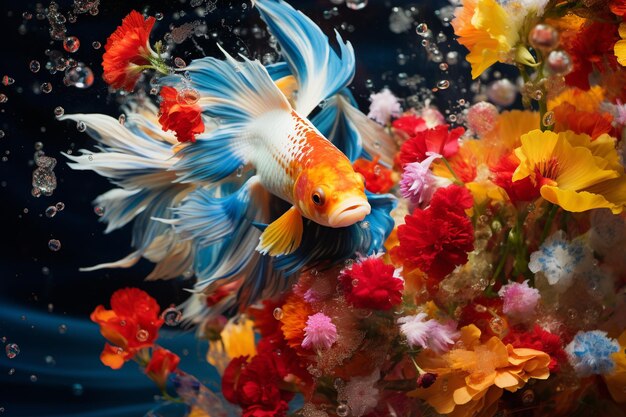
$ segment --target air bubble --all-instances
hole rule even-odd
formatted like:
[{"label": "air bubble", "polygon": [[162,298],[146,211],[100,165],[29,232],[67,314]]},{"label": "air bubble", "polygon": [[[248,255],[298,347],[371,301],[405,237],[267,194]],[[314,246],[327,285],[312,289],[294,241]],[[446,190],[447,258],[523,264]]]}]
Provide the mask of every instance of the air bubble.
[{"label": "air bubble", "polygon": [[8,97],[4,94],[0,94],[0,103],[6,103],[8,101]]},{"label": "air bubble", "polygon": [[63,42],[63,46],[66,52],[73,53],[78,50],[80,46],[80,42],[78,38],[74,36],[70,36],[65,38]]},{"label": "air bubble", "polygon": [[67,69],[65,72],[64,82],[69,86],[73,86],[77,88],[82,89],[88,88],[93,85],[94,79],[94,75],[92,70],[87,66],[82,63],[79,63],[75,66]]},{"label": "air bubble", "polygon": [[186,66],[186,62],[181,58],[180,57],[176,57],[174,60],[174,63],[177,68],[183,68]]},{"label": "air bubble", "polygon": [[155,19],[159,21],[162,20],[164,16],[162,12],[161,14],[160,12],[155,14]]},{"label": "air bubble", "polygon": [[416,29],[416,33],[421,36],[426,36],[428,32],[428,25],[425,23],[421,23],[417,25]]},{"label": "air bubble", "polygon": [[545,113],[543,117],[542,122],[545,127],[549,127],[553,125],[555,122],[554,112],[553,111],[549,111]]},{"label": "air bubble", "polygon": [[437,84],[437,88],[441,89],[442,90],[449,88],[450,84],[451,83],[447,80],[440,80]]},{"label": "air bubble", "polygon": [[60,117],[64,115],[64,108],[60,106],[57,106],[54,110],[54,114],[56,117]]},{"label": "air bubble", "polygon": [[52,90],[52,84],[48,82],[44,82],[46,83],[42,83],[40,89],[41,87],[41,91],[47,94],[51,92]]},{"label": "air bubble", "polygon": [[86,128],[86,124],[82,121],[78,121],[76,126],[78,131],[81,132],[85,132]]},{"label": "air bubble", "polygon": [[101,43],[98,41],[93,41],[92,44],[93,49],[96,49],[97,50],[101,48]]},{"label": "air bubble", "polygon": [[50,239],[48,243],[48,247],[50,250],[55,252],[60,250],[61,248],[61,243],[59,240],[55,239]]},{"label": "air bubble", "polygon": [[14,358],[20,353],[20,349],[18,345],[14,343],[11,343],[5,346],[6,355],[9,359],[13,359]]},{"label": "air bubble", "polygon": [[278,307],[274,309],[273,314],[273,315],[276,320],[280,320],[282,319],[284,314],[282,309]]},{"label": "air bubble", "polygon": [[346,0],[345,2],[347,7],[353,10],[360,10],[366,7],[368,3],[368,0]]},{"label": "air bubble", "polygon": [[45,211],[45,213],[46,217],[51,218],[52,218],[57,214],[57,210],[55,206],[49,206]]},{"label": "air bubble", "polygon": [[148,331],[144,329],[140,329],[137,333],[136,335],[136,339],[140,342],[144,342],[148,340],[149,336],[149,332]]},{"label": "air bubble", "polygon": [[32,60],[31,62],[30,60],[29,67],[31,72],[35,73],[39,72],[39,71],[41,67],[40,63],[36,60]]},{"label": "air bubble", "polygon": [[104,216],[105,212],[105,210],[104,208],[100,206],[96,206],[95,208],[94,206],[94,213],[99,217],[100,217]]},{"label": "air bubble", "polygon": [[2,78],[2,84],[5,86],[12,85],[15,81],[15,80],[7,75],[4,75]]},{"label": "air bubble", "polygon": [[177,309],[173,305],[163,311],[161,315],[166,325],[171,326],[175,326],[179,324],[182,318],[182,312]]}]

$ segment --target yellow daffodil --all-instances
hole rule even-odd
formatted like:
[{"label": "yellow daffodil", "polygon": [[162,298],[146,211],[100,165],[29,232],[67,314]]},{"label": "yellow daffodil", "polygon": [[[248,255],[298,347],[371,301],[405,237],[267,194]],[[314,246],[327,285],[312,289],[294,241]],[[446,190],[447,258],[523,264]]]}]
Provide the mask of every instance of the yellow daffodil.
[{"label": "yellow daffodil", "polygon": [[462,7],[455,9],[455,17],[451,23],[457,36],[459,37],[458,41],[470,51],[467,60],[472,66],[472,78],[476,78],[497,61],[503,62],[518,55],[522,57],[529,58],[521,51],[512,51],[519,40],[518,29],[514,23],[515,19],[495,0],[465,0]]},{"label": "yellow daffodil", "polygon": [[529,379],[547,379],[549,375],[548,366],[550,362],[549,355],[538,350],[523,348],[515,348],[511,345],[504,345],[498,337],[492,337],[485,343],[480,342],[481,331],[475,326],[471,325],[461,328],[460,348],[451,350],[448,354],[438,356],[424,350],[418,357],[419,364],[425,371],[437,374],[437,378],[434,384],[427,388],[419,388],[410,394],[424,400],[434,408],[438,413],[453,417],[472,416],[492,416],[497,410],[498,400],[505,389],[514,392],[524,386]]},{"label": "yellow daffodil", "polygon": [[569,212],[581,212],[597,208],[609,208],[616,214],[621,212],[626,204],[626,178],[615,148],[615,140],[606,134],[600,136],[592,142],[587,134],[578,134],[568,131],[557,134],[549,131],[534,130],[521,137],[521,146],[514,151],[520,162],[511,179],[515,181],[530,177],[534,184],[539,184],[541,195],[544,199],[558,205]]},{"label": "yellow daffodil", "polygon": [[604,375],[604,378],[610,393],[616,403],[626,403],[626,331],[623,331],[618,340],[620,346],[620,350],[612,354],[612,357],[615,363],[615,368],[612,374]]}]

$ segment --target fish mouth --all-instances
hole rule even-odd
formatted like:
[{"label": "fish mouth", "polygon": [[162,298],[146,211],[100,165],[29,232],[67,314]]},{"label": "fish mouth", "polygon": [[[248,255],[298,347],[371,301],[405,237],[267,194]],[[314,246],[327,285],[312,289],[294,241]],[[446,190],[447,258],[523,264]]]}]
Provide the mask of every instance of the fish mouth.
[{"label": "fish mouth", "polygon": [[371,206],[367,201],[361,197],[355,197],[344,200],[338,204],[330,214],[328,218],[329,226],[335,228],[346,227],[364,219],[371,211]]}]

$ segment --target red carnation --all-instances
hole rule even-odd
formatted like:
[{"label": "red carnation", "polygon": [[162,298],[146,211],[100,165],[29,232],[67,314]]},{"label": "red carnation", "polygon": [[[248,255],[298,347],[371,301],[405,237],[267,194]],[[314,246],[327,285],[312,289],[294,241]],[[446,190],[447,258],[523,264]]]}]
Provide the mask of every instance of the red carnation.
[{"label": "red carnation", "polygon": [[567,355],[563,349],[563,343],[560,337],[543,329],[539,325],[535,325],[532,332],[526,332],[519,328],[512,329],[503,340],[504,343],[513,345],[516,348],[529,348],[541,351],[550,355],[551,360],[549,366],[550,372],[558,372],[560,367],[560,363],[566,363],[567,359]]},{"label": "red carnation", "polygon": [[397,130],[401,131],[405,133],[409,136],[413,136],[417,133],[428,129],[426,121],[422,118],[412,114],[408,114],[397,119],[392,122],[392,127]]},{"label": "red carnation", "polygon": [[143,70],[147,68],[154,68],[166,73],[161,59],[157,53],[152,50],[149,43],[149,35],[156,21],[155,17],[144,18],[142,14],[133,10],[123,19],[122,23],[108,39],[105,48],[102,65],[104,70],[103,79],[113,87],[131,92],[134,88]]},{"label": "red carnation", "polygon": [[[399,245],[394,249],[398,257],[403,260],[406,265],[412,268],[416,267],[427,274],[431,285],[441,280],[458,266],[466,263],[468,258],[467,253],[473,250],[474,234],[472,223],[463,210],[469,203],[465,195],[464,187],[450,186],[439,190],[435,193],[430,207],[424,210],[418,208],[412,214],[405,217],[406,224],[398,227],[398,235]],[[457,208],[450,204],[456,201],[461,206]]]},{"label": "red carnation", "polygon": [[512,177],[520,162],[513,152],[502,157],[495,166],[491,167],[491,170],[494,175],[492,179],[493,183],[504,189],[512,203],[532,201],[539,197],[541,184],[538,183],[534,184],[530,176],[524,178],[520,180],[513,182]]},{"label": "red carnation", "polygon": [[625,15],[626,17],[626,0],[610,0],[609,3],[609,8],[613,14],[624,17]]},{"label": "red carnation", "polygon": [[161,100],[159,121],[164,131],[170,130],[175,132],[177,139],[181,142],[195,142],[195,135],[203,133],[205,128],[202,116],[201,108],[196,104],[187,104],[193,102],[193,100],[179,99],[179,93],[174,87],[164,86],[160,92]]},{"label": "red carnation", "polygon": [[436,127],[419,132],[402,144],[399,157],[401,165],[414,162],[420,162],[427,158],[426,152],[432,152],[441,155],[447,159],[458,152],[459,146],[458,140],[465,132],[464,128],[458,127],[449,131],[449,125],[438,125]]},{"label": "red carnation", "polygon": [[343,286],[346,300],[355,307],[379,310],[387,310],[400,303],[404,284],[403,280],[394,276],[395,267],[391,265],[385,264],[381,258],[376,256],[370,256],[342,271],[338,277]]},{"label": "red carnation", "polygon": [[291,392],[280,389],[287,372],[282,362],[277,358],[275,353],[265,352],[255,356],[247,363],[248,357],[242,357],[234,358],[225,369],[222,381],[222,391],[224,396],[229,402],[240,405],[243,410],[243,417],[276,417],[285,416],[288,410],[288,403],[295,395]]},{"label": "red carnation", "polygon": [[126,288],[115,291],[111,297],[111,310],[107,310],[101,305],[97,306],[90,316],[91,320],[100,325],[101,334],[115,346],[106,344],[100,360],[106,365],[114,369],[118,369],[127,361],[133,358],[139,350],[153,345],[158,335],[158,332],[164,321],[159,315],[160,308],[155,299],[143,291],[135,288]]},{"label": "red carnation", "polygon": [[465,210],[473,207],[474,200],[468,189],[462,186],[456,185],[453,184],[444,188],[440,188],[433,196],[430,203],[430,208],[437,211],[454,211],[458,213],[464,213]]},{"label": "red carnation", "polygon": [[373,193],[386,193],[393,187],[394,183],[391,170],[378,163],[379,157],[375,157],[372,161],[362,158],[357,159],[353,164],[354,170],[359,173],[362,174],[365,180],[365,186],[367,190]]},{"label": "red carnation", "polygon": [[152,353],[150,361],[146,367],[145,371],[149,378],[153,380],[161,390],[164,390],[169,374],[177,369],[180,360],[179,356],[166,349],[159,347],[157,347]]},{"label": "red carnation", "polygon": [[568,85],[574,86],[584,90],[589,90],[590,86],[589,81],[589,76],[594,69],[602,72],[606,72],[611,69],[616,70],[619,66],[613,50],[615,44],[619,39],[618,30],[618,26],[613,23],[594,22],[581,28],[570,42],[566,43],[565,48],[572,59],[573,65],[573,69],[565,78]]}]

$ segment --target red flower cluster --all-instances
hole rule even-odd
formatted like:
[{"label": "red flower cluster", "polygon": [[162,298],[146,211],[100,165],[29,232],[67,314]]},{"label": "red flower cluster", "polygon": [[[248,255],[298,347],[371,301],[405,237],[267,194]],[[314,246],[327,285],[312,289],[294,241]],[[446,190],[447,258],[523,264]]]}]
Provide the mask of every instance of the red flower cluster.
[{"label": "red flower cluster", "polygon": [[166,349],[158,347],[153,350],[151,359],[145,369],[145,371],[149,378],[153,380],[161,390],[164,390],[169,374],[177,369],[180,360],[179,356]]},{"label": "red flower cluster", "polygon": [[248,362],[248,356],[233,359],[225,370],[222,380],[222,391],[224,396],[229,402],[240,405],[243,410],[243,417],[278,417],[285,416],[288,410],[288,402],[293,398],[294,393],[280,388],[288,373],[283,361],[278,358],[276,353],[270,352],[264,352],[255,356]]},{"label": "red flower cluster", "polygon": [[196,104],[187,104],[194,101],[179,98],[179,93],[175,88],[166,86],[161,89],[160,94],[162,100],[160,106],[159,121],[164,131],[170,130],[175,132],[177,139],[181,142],[195,142],[195,135],[200,134],[204,132],[205,126],[202,117],[202,109]]},{"label": "red flower cluster", "polygon": [[539,197],[541,184],[533,182],[530,176],[520,180],[513,182],[512,179],[513,174],[521,162],[513,152],[501,158],[496,165],[490,168],[491,171],[494,175],[492,179],[493,183],[504,189],[512,203],[532,201]]},{"label": "red flower cluster", "polygon": [[397,119],[392,122],[392,127],[397,130],[405,133],[409,136],[412,136],[424,130],[428,129],[426,121],[422,118],[412,114],[408,114],[401,117]]},{"label": "red flower cluster", "polygon": [[430,206],[426,209],[416,209],[412,214],[405,217],[406,224],[398,227],[398,235],[399,245],[394,248],[395,256],[403,260],[404,264],[411,268],[418,268],[428,275],[428,281],[431,288],[451,272],[459,265],[466,263],[468,258],[467,253],[473,250],[474,234],[472,223],[464,211],[473,206],[473,198],[466,188],[454,184],[445,188],[439,188],[432,198]]},{"label": "red flower cluster", "polygon": [[362,175],[365,180],[365,186],[367,190],[373,193],[387,193],[393,187],[394,183],[392,176],[393,171],[384,167],[384,166],[378,163],[379,157],[375,157],[372,161],[362,158],[357,159],[353,164],[354,170]]},{"label": "red flower cluster", "polygon": [[112,344],[106,344],[100,358],[104,364],[114,369],[120,369],[125,362],[133,358],[139,350],[153,345],[158,335],[158,332],[164,321],[159,315],[160,308],[155,299],[143,291],[135,288],[126,288],[115,291],[111,297],[111,310],[107,310],[101,305],[97,306],[90,316],[91,320],[100,325],[101,334]]},{"label": "red flower cluster", "polygon": [[561,363],[567,363],[567,356],[563,348],[563,343],[560,337],[543,329],[539,326],[535,325],[532,332],[527,332],[522,329],[516,328],[512,329],[503,340],[504,343],[513,345],[516,348],[530,348],[545,352],[550,356],[551,360],[549,366],[550,372],[558,372]]},{"label": "red flower cluster", "polygon": [[613,14],[624,17],[625,15],[626,17],[626,0],[610,0],[609,3],[609,8]]},{"label": "red flower cluster", "polygon": [[403,280],[394,276],[395,267],[391,265],[385,264],[380,257],[371,256],[354,264],[350,267],[343,270],[340,274],[338,278],[342,285],[344,290],[346,300],[355,307],[379,310],[388,310],[401,302],[403,288],[404,284]]},{"label": "red flower cluster", "polygon": [[412,137],[402,144],[399,156],[399,161],[401,165],[414,162],[421,162],[427,157],[426,152],[432,152],[441,155],[447,159],[458,152],[459,146],[458,140],[465,132],[464,128],[458,127],[449,131],[449,125],[439,125],[433,128],[418,132]]},{"label": "red flower cluster", "polygon": [[570,130],[576,133],[584,133],[589,135],[593,140],[601,135],[607,133],[615,136],[613,125],[612,127],[613,117],[608,113],[599,113],[593,112],[577,111],[575,106],[569,103],[565,102],[554,108],[555,127],[555,131],[560,132]]},{"label": "red flower cluster", "polygon": [[495,320],[499,320],[503,331],[508,328],[508,323],[502,313],[503,303],[501,298],[497,297],[490,298],[485,296],[479,296],[470,303],[461,309],[461,313],[459,319],[459,328],[472,324],[481,329],[481,339],[485,341],[494,336],[501,337],[501,333],[497,327],[490,326]]},{"label": "red flower cluster", "polygon": [[102,65],[104,70],[103,79],[113,87],[131,92],[134,88],[144,68],[151,65],[156,57],[149,44],[149,35],[156,21],[155,17],[144,18],[142,14],[133,10],[123,19],[122,23],[108,39],[105,48]]},{"label": "red flower cluster", "polygon": [[564,47],[572,59],[573,65],[573,70],[565,77],[567,84],[586,90],[590,89],[589,76],[594,69],[603,73],[609,70],[618,68],[618,63],[613,51],[614,46],[619,37],[615,23],[594,22],[585,26],[578,31],[573,39],[565,44]]}]

